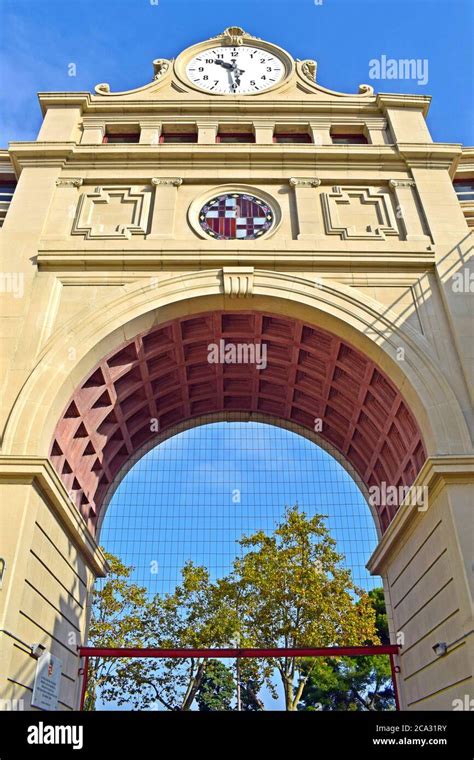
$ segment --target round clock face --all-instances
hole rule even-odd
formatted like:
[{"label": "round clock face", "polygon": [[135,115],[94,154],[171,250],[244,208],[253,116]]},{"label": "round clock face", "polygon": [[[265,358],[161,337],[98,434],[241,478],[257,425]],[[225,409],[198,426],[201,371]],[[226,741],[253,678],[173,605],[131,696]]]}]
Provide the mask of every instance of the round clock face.
[{"label": "round clock face", "polygon": [[282,60],[272,53],[260,48],[248,45],[234,47],[230,46],[210,48],[193,57],[187,65],[186,72],[189,79],[193,84],[202,89],[217,94],[249,94],[261,92],[281,81],[285,75],[285,66]]},{"label": "round clock face", "polygon": [[201,227],[207,234],[216,239],[227,240],[239,239],[246,240],[256,239],[264,234],[272,227],[274,220],[274,214],[270,206],[258,197],[244,193],[225,193],[214,197],[203,206],[199,214],[199,222]]}]

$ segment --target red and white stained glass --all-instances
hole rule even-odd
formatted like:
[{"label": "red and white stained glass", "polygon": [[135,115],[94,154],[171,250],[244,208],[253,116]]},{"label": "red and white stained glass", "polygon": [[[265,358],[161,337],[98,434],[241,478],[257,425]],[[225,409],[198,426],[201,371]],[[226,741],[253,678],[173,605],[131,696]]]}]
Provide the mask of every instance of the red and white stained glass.
[{"label": "red and white stained glass", "polygon": [[206,203],[202,208],[199,214],[199,221],[202,229],[208,234],[216,239],[240,239],[244,240],[255,239],[266,233],[272,226],[274,219],[274,215],[270,206],[256,196],[242,193],[227,193],[215,197]]}]

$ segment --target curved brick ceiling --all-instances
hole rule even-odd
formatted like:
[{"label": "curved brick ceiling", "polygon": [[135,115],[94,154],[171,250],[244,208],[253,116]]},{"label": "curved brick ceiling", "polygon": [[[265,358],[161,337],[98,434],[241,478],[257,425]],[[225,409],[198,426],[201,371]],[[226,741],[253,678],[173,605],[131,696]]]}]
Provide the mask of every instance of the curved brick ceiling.
[{"label": "curved brick ceiling", "polygon": [[[383,372],[363,354],[331,333],[299,321],[262,312],[211,312],[175,320],[159,326],[127,343],[102,361],[76,391],[56,429],[50,459],[94,534],[102,503],[113,479],[125,463],[139,448],[156,434],[150,430],[150,418],[158,418],[160,432],[193,417],[225,411],[259,412],[290,420],[314,431],[315,418],[322,418],[322,436],[340,451],[360,475],[365,485],[411,485],[426,458],[418,425],[395,386]],[[207,360],[209,343],[217,343],[222,339],[233,344],[259,342],[267,344],[267,367],[260,370],[249,364],[210,364]],[[382,530],[386,528],[396,511],[395,507],[383,506],[378,509]]]}]

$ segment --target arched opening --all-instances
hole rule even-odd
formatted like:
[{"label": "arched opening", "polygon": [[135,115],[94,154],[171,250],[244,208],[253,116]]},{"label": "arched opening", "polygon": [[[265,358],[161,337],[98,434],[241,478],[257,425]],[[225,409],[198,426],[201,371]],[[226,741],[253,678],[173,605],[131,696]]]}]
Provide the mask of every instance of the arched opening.
[{"label": "arched opening", "polygon": [[[232,577],[235,560],[242,560],[248,551],[241,543],[242,537],[263,534],[270,539],[287,518],[287,508],[294,506],[309,521],[322,515],[342,567],[354,582],[353,603],[365,592],[374,592],[374,605],[381,591],[382,578],[370,575],[364,564],[378,543],[374,518],[367,506],[363,481],[331,444],[317,445],[318,437],[295,424],[269,417],[242,413],[228,413],[195,419],[193,425],[179,425],[173,433],[161,435],[161,442],[144,445],[115,476],[102,512],[105,516],[97,532],[101,546],[133,570],[126,581],[145,589],[152,606],[158,596],[157,610],[170,603],[183,588],[184,568],[190,563],[208,574],[210,585]],[[131,665],[118,649],[113,661],[93,656],[90,674],[95,691],[87,691],[86,705],[93,696],[94,709],[205,709],[208,686],[210,709],[257,709],[284,710],[286,702],[277,667],[270,667],[271,660],[253,659],[252,666],[261,675],[266,672],[266,680],[259,682],[257,702],[248,705],[236,687],[246,695],[245,663],[240,670],[232,660],[213,659],[190,708],[182,707],[191,660],[140,660]],[[309,685],[302,694],[302,709],[311,709],[315,697],[311,685],[329,673],[339,678],[340,691],[324,695],[331,709],[362,709],[354,703],[350,687],[361,663],[336,656],[329,660],[307,659]],[[379,683],[376,694],[390,710],[394,705],[386,655],[373,656],[367,678]],[[108,608],[110,582],[102,579],[97,582],[92,627],[94,633],[89,646],[104,646],[100,632]],[[226,681],[227,702],[211,679],[217,661],[219,678]],[[111,624],[103,634],[108,642],[115,624],[116,608],[110,606]],[[362,632],[349,642],[359,648],[367,643]],[[142,649],[149,646],[150,633],[144,630]],[[175,646],[184,641],[174,628]],[[195,620],[192,631],[198,637],[199,622]],[[288,591],[298,588],[289,580]],[[160,636],[164,636],[164,626],[158,625]],[[282,610],[275,609],[275,620]],[[212,638],[211,627],[205,635]],[[204,641],[210,647],[213,638]]]},{"label": "arched opening", "polygon": [[[211,422],[217,416],[228,421],[238,414],[254,422],[263,417],[280,427],[290,426],[329,449],[358,482],[365,497],[375,488],[380,496],[370,505],[378,537],[385,533],[401,502],[383,497],[388,486],[407,490],[413,483],[427,456],[420,428],[399,388],[374,361],[345,339],[314,324],[264,311],[218,310],[177,317],[145,331],[119,345],[93,368],[70,400],[56,428],[50,452],[51,460],[92,534],[97,537],[110,499],[128,469],[150,448],[184,428]],[[367,544],[364,560],[371,553]]]},{"label": "arched opening", "polygon": [[104,519],[99,531],[99,541],[106,550],[119,556],[125,564],[134,566],[133,581],[145,587],[150,595],[170,592],[180,580],[180,570],[188,560],[207,567],[213,580],[229,572],[242,535],[262,529],[270,535],[284,515],[285,506],[296,505],[309,516],[323,514],[330,532],[342,554],[356,584],[367,590],[381,585],[381,579],[370,575],[364,565],[377,544],[377,532],[365,498],[363,484],[356,472],[349,473],[341,464],[341,457],[333,446],[319,447],[309,438],[301,435],[298,427],[290,424],[283,426],[255,420],[244,414],[223,421],[208,419],[207,424],[184,429],[143,453],[139,452],[128,461],[126,473],[118,473]]}]

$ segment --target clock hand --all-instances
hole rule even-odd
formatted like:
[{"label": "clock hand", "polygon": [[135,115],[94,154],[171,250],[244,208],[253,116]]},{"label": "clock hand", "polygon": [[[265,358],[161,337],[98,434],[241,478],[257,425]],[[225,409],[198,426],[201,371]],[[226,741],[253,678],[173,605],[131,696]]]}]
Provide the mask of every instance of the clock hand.
[{"label": "clock hand", "polygon": [[231,87],[235,87],[235,83],[233,77],[233,73],[234,73],[232,69],[228,69],[227,72],[228,74],[229,84]]},{"label": "clock hand", "polygon": [[225,68],[230,70],[234,68],[234,65],[219,59],[215,59],[214,62],[214,63],[219,65]]},{"label": "clock hand", "polygon": [[236,64],[233,64],[232,72],[235,76],[235,84],[239,86],[241,82],[240,77],[241,73],[245,73],[245,70],[238,69]]}]

